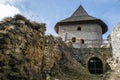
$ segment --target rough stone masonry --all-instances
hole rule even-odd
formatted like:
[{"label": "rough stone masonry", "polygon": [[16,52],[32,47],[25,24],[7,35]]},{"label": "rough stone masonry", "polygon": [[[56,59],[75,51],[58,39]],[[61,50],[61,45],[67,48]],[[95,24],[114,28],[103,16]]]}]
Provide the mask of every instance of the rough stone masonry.
[{"label": "rough stone masonry", "polygon": [[41,23],[32,22],[20,15],[17,15],[12,18],[13,17],[6,18],[0,22],[0,80],[89,80],[95,80],[98,78],[97,77],[90,74],[89,73],[79,62],[70,55],[71,54],[73,53],[71,49],[65,43],[61,41],[61,39],[54,38],[53,36],[45,36],[45,32],[46,28],[45,29],[45,24]]},{"label": "rough stone masonry", "polygon": [[120,44],[119,46],[120,42],[120,23],[118,23],[116,27],[114,29],[110,35],[111,40],[111,44],[113,52],[112,51],[113,55],[114,58],[119,60],[120,62]]},{"label": "rough stone masonry", "polygon": [[[16,15],[14,18],[9,17],[0,22],[0,80],[34,80],[32,79],[36,80],[42,76],[38,75],[40,72],[42,67],[42,63],[43,57],[44,51],[43,53],[45,43],[44,36],[45,29],[45,25],[44,24],[40,24],[35,22],[31,22],[24,17],[20,15]],[[33,75],[39,76],[37,78]]]}]

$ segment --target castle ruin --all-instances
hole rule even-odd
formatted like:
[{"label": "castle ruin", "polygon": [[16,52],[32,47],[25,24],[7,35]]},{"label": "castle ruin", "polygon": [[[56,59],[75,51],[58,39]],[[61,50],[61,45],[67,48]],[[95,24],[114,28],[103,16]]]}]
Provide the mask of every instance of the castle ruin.
[{"label": "castle ruin", "polygon": [[101,74],[105,72],[107,68],[107,64],[106,59],[104,55],[106,54],[110,55],[111,53],[111,48],[109,47],[106,48],[102,47],[104,41],[102,37],[103,34],[107,32],[108,28],[106,24],[101,20],[95,17],[89,15],[81,5],[80,6],[75,12],[74,12],[72,16],[63,20],[59,22],[55,25],[55,30],[58,34],[60,38],[61,37],[63,41],[67,43],[71,43],[73,47],[73,51],[72,55],[76,58],[76,60],[83,64],[88,70],[90,73],[95,74]]}]

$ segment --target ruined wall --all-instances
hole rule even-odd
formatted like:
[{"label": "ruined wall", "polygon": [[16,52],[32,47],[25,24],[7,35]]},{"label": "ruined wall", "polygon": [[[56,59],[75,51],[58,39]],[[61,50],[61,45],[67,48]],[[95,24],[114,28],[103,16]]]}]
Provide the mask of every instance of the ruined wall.
[{"label": "ruined wall", "polygon": [[97,77],[90,74],[88,72],[85,68],[70,55],[72,51],[71,50],[69,47],[67,47],[65,43],[61,41],[61,39],[54,38],[53,36],[46,36],[44,35],[45,31],[45,24],[33,22],[30,21],[24,17],[20,15],[17,15],[12,18],[7,18],[1,21],[0,24],[0,80],[89,80],[96,80]]},{"label": "ruined wall", "polygon": [[79,49],[73,49],[73,54],[72,52],[73,57],[85,67],[88,69],[88,62],[90,59],[95,57],[100,59],[102,61],[103,65],[103,70],[104,74],[108,69],[109,65],[108,66],[107,59],[110,57],[112,57],[112,49],[110,48],[81,48]]},{"label": "ruined wall", "polygon": [[29,20],[24,17],[20,15],[17,15],[13,18],[7,18],[5,19],[0,22],[0,80],[37,80],[37,78],[41,79],[41,75],[39,75],[41,71],[43,62],[42,64],[45,42],[44,36],[45,30],[45,25],[43,24],[38,23],[34,22],[30,22]]},{"label": "ruined wall", "polygon": [[0,24],[0,80],[103,80],[103,77],[99,76],[91,75],[88,71],[87,65],[88,61],[91,57],[97,57],[101,59],[104,64],[104,71],[106,65],[106,61],[105,61],[108,56],[110,56],[111,50],[110,48],[90,48],[74,49],[71,45],[71,44],[67,43],[67,45],[60,39],[62,38],[56,38],[51,35],[47,36],[45,34],[45,24],[41,23],[32,22],[20,15],[17,15],[12,18],[7,18],[1,21]]},{"label": "ruined wall", "polygon": [[111,40],[111,44],[113,53],[113,57],[119,60],[120,62],[120,23],[118,23],[116,27],[114,29],[110,35]]}]

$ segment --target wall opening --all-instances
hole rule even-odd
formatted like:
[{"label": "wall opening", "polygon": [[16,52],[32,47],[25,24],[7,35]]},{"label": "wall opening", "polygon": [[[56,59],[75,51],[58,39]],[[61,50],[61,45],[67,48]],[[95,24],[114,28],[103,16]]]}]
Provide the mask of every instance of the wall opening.
[{"label": "wall opening", "polygon": [[82,44],[84,44],[84,39],[81,39],[80,42]]},{"label": "wall opening", "polygon": [[103,74],[103,65],[102,61],[98,58],[96,57],[94,57],[90,59],[88,63],[88,68],[90,73],[93,74]]},{"label": "wall opening", "polygon": [[72,37],[72,42],[76,42],[76,38],[74,37]]},{"label": "wall opening", "polygon": [[81,31],[81,27],[78,27],[77,30],[80,31]]}]

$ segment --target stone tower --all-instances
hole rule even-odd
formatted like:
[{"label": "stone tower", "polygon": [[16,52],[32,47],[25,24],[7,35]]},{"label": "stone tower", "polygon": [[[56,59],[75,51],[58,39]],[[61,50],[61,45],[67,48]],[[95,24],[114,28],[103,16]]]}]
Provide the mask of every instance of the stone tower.
[{"label": "stone tower", "polygon": [[63,20],[59,22],[55,25],[55,29],[58,34],[62,39],[64,41],[68,41],[72,42],[73,47],[76,48],[91,48],[89,47],[99,48],[101,46],[103,38],[102,40],[102,34],[106,33],[108,29],[107,25],[101,20],[96,18],[89,15],[81,5],[73,14],[72,16]]}]

